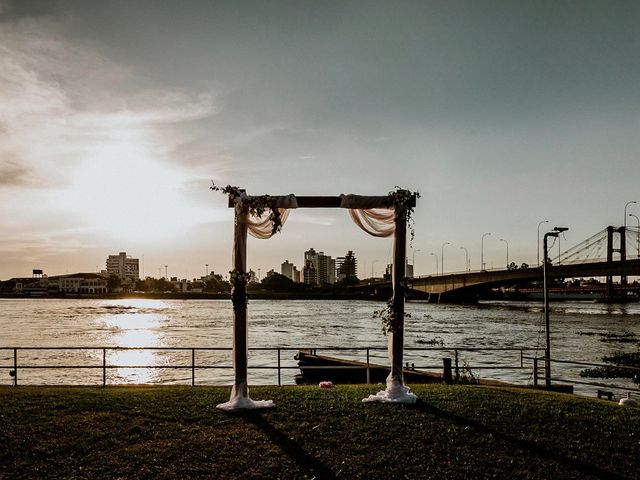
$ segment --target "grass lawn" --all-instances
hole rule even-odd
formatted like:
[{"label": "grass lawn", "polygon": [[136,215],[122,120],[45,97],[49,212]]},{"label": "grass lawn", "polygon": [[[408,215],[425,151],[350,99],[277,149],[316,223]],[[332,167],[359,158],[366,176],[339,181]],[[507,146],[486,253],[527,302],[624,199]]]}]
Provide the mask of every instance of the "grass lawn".
[{"label": "grass lawn", "polygon": [[413,388],[420,400],[414,405],[361,404],[361,399],[381,388],[369,385],[320,389],[316,387],[255,387],[250,390],[253,399],[274,399],[278,407],[268,411],[228,414],[214,408],[228,399],[230,389],[213,387],[0,387],[0,479],[186,478],[259,479],[284,478],[356,478],[379,479],[427,478],[450,479],[494,478],[640,478],[640,408],[621,408],[615,403],[562,394],[473,386],[424,385]]}]

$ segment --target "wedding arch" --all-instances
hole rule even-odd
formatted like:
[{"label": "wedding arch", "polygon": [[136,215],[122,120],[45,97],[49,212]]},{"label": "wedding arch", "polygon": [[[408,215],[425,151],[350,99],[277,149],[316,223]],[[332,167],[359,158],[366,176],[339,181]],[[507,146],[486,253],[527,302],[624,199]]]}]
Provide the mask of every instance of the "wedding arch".
[{"label": "wedding arch", "polygon": [[259,239],[267,239],[280,231],[291,209],[302,208],[346,208],[355,223],[369,234],[379,237],[394,236],[392,277],[393,293],[386,312],[383,316],[384,329],[388,339],[388,351],[391,367],[390,373],[386,381],[386,389],[368,397],[362,402],[405,403],[414,403],[417,397],[404,385],[403,370],[403,354],[405,306],[405,288],[404,284],[406,260],[407,225],[419,194],[406,190],[398,189],[384,196],[341,195],[337,196],[297,196],[293,195],[275,196],[268,195],[254,196],[247,195],[246,191],[233,186],[219,187],[214,184],[210,189],[228,194],[230,208],[234,208],[234,236],[232,260],[233,269],[230,273],[233,309],[233,349],[234,383],[229,401],[216,407],[229,411],[274,407],[273,401],[256,401],[249,398],[248,375],[247,264],[247,233]]}]

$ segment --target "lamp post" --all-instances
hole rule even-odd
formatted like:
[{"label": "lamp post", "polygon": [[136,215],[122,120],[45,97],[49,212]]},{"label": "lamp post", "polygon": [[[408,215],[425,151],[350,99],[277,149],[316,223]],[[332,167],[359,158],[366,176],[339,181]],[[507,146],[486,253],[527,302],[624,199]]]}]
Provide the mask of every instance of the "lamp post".
[{"label": "lamp post", "polygon": [[415,256],[416,252],[420,252],[422,250],[420,249],[415,249],[417,250],[413,250],[412,261],[413,270],[413,274],[414,278],[416,274],[415,263]]},{"label": "lamp post", "polygon": [[208,276],[208,268],[209,264],[207,264],[209,263],[205,264],[206,269],[206,273],[205,276]]},{"label": "lamp post", "polygon": [[441,273],[444,274],[444,246],[446,245],[450,245],[450,242],[446,242],[442,244],[441,251]]},{"label": "lamp post", "polygon": [[168,273],[167,267],[168,269],[168,265],[164,265],[165,271],[165,280],[168,276],[168,274],[167,271]]},{"label": "lamp post", "polygon": [[554,227],[554,231],[545,233],[543,239],[543,287],[544,301],[545,323],[545,335],[546,339],[545,358],[545,383],[546,387],[550,387],[551,383],[551,370],[550,363],[551,359],[550,352],[550,333],[549,310],[548,282],[547,278],[548,260],[548,237],[555,237],[557,238],[560,233],[569,229],[566,227]]},{"label": "lamp post", "polygon": [[485,270],[484,265],[483,248],[484,250],[484,240],[485,236],[491,235],[491,232],[487,232],[482,235],[481,244],[481,269],[479,270],[483,271]]},{"label": "lamp post", "polygon": [[432,253],[429,254],[435,256],[436,264],[436,275],[438,275],[438,258],[437,254],[436,254],[432,252]]},{"label": "lamp post", "polygon": [[629,214],[629,216],[634,217],[636,220],[638,224],[638,231],[636,232],[637,242],[637,258],[640,259],[640,218],[637,216],[633,214]]},{"label": "lamp post", "polygon": [[544,220],[538,223],[537,232],[537,262],[538,268],[540,265],[540,226],[545,223],[549,223],[549,221],[548,220]]},{"label": "lamp post", "polygon": [[626,229],[627,209],[628,205],[638,203],[635,201],[630,201],[626,203],[624,209],[624,225],[625,231]]},{"label": "lamp post", "polygon": [[460,249],[463,249],[465,252],[465,270],[470,271],[470,267],[468,254],[468,250],[464,247],[461,246]]},{"label": "lamp post", "polygon": [[373,280],[374,272],[374,264],[379,260],[375,259],[377,260],[373,260],[371,266],[371,277]]},{"label": "lamp post", "polygon": [[508,270],[509,264],[509,245],[507,241],[507,240],[501,238],[500,241],[504,242],[506,245],[506,264]]}]

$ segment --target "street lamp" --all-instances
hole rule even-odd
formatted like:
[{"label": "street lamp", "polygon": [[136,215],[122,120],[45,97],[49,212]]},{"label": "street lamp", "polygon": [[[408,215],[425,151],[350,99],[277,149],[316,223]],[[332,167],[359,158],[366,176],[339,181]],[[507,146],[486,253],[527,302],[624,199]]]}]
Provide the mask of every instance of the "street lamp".
[{"label": "street lamp", "polygon": [[479,270],[483,271],[485,270],[484,265],[483,253],[484,245],[484,237],[492,234],[489,232],[482,234],[481,247],[481,269]]},{"label": "street lamp", "polygon": [[412,263],[414,271],[413,272],[415,277],[415,256],[416,252],[420,252],[422,250],[420,249],[415,249],[417,250],[413,250],[412,261]]},{"label": "street lamp", "polygon": [[168,265],[164,265],[165,271],[165,280],[168,276],[167,270],[168,266]]},{"label": "street lamp", "polygon": [[375,277],[374,276],[374,264],[379,260],[375,259],[377,260],[373,260],[371,266],[371,278]]},{"label": "street lamp", "polygon": [[638,203],[635,201],[630,201],[625,204],[624,213],[624,225],[625,231],[626,229],[627,210],[628,205]]},{"label": "street lamp", "polygon": [[550,339],[549,316],[549,307],[548,284],[547,278],[548,258],[548,237],[554,237],[558,238],[559,233],[569,230],[567,227],[554,227],[554,230],[545,234],[543,238],[543,287],[544,301],[545,323],[546,346],[545,351],[545,381],[546,387],[550,387],[551,383],[550,352]]},{"label": "street lamp", "polygon": [[509,246],[508,242],[504,239],[501,238],[500,241],[504,242],[506,245],[506,264],[508,270],[509,264]]},{"label": "street lamp", "polygon": [[465,270],[470,271],[470,266],[469,262],[468,251],[465,247],[461,246],[460,249],[463,249],[465,252]]},{"label": "street lamp", "polygon": [[206,275],[204,276],[208,276],[208,268],[209,264],[207,264],[209,263],[205,264],[206,270]]},{"label": "street lamp", "polygon": [[540,250],[540,226],[545,223],[549,223],[549,221],[548,220],[544,220],[538,223],[537,232],[537,262],[538,268],[540,265],[540,254],[539,256]]},{"label": "street lamp", "polygon": [[438,275],[438,258],[437,254],[436,254],[432,252],[432,253],[429,254],[435,256],[436,264],[436,275]]},{"label": "street lamp", "polygon": [[637,242],[637,258],[640,259],[640,218],[637,216],[633,214],[629,214],[629,216],[634,217],[636,220],[638,224],[638,232],[636,232]]},{"label": "street lamp", "polygon": [[441,273],[444,274],[444,246],[446,245],[450,245],[450,242],[446,242],[442,244],[441,251]]}]

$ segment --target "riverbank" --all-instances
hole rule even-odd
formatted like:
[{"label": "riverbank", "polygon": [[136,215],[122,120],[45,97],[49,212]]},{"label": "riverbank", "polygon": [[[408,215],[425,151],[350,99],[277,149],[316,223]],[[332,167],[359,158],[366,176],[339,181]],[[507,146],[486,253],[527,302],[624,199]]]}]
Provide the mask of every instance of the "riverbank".
[{"label": "riverbank", "polygon": [[531,478],[638,478],[640,474],[640,408],[622,408],[612,402],[544,392],[471,386],[424,385],[413,388],[420,400],[414,405],[361,404],[361,399],[381,387],[372,386],[342,386],[327,390],[316,387],[257,387],[251,390],[254,399],[274,399],[277,408],[254,413],[225,414],[214,407],[228,399],[230,389],[210,387],[123,387],[101,388],[71,387],[0,387],[0,478],[244,478]]},{"label": "riverbank", "polygon": [[[103,299],[112,300],[135,299],[168,300],[231,300],[230,293],[155,292],[151,293],[139,292],[135,293],[120,293],[96,295],[92,294],[66,294],[39,296],[35,297],[15,294],[0,294],[0,298],[36,300],[41,299]],[[260,291],[248,291],[248,298],[258,300],[383,300],[389,297],[369,293],[355,292],[356,293],[325,291],[318,291],[282,292]]]}]

